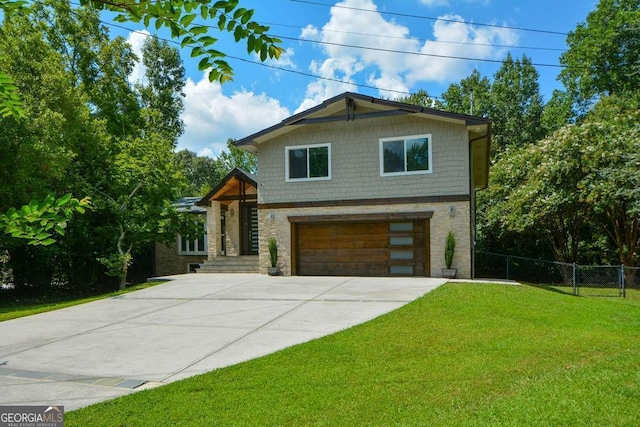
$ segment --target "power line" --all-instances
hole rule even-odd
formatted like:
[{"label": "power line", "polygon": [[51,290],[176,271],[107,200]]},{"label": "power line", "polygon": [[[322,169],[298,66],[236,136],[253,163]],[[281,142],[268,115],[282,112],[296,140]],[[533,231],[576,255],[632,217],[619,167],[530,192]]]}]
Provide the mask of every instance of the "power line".
[{"label": "power line", "polygon": [[[296,70],[281,67],[230,55],[226,55],[226,57],[235,60],[260,66],[267,68],[290,73],[343,84],[364,88],[400,94],[401,95],[411,95],[411,92],[402,91],[390,89],[386,89],[369,85],[351,82],[304,72]],[[135,30],[121,25],[100,20],[101,23],[110,26],[126,30],[135,33],[147,36],[176,45],[181,46],[181,43],[174,40],[165,38],[139,30]],[[444,99],[440,96],[430,96],[431,98]]]},{"label": "power line", "polygon": [[[270,33],[269,36],[293,41],[312,43],[318,44],[335,46],[366,50],[376,51],[380,52],[401,54],[410,55],[432,57],[446,59],[450,59],[472,61],[494,63],[502,63],[504,60],[492,59],[474,58],[458,56],[434,54],[419,52],[402,51],[398,50],[363,46],[343,44],[330,42],[296,38],[292,37],[276,35]],[[531,63],[531,65],[542,67],[560,68],[564,68],[564,66],[556,64],[535,63]],[[211,29],[218,30],[218,26],[208,25],[201,25]]]},{"label": "power line", "polygon": [[[307,0],[290,0],[288,1],[299,3],[336,8],[374,13],[378,13],[386,15],[406,17],[420,19],[447,22],[458,23],[462,22],[458,20],[437,17],[432,17],[394,12],[382,11],[360,8],[338,5],[329,4]],[[507,29],[548,34],[568,36],[568,33],[548,30],[536,29],[520,27],[515,27],[503,25],[482,23],[467,23],[471,25]]]},{"label": "power line", "polygon": [[[283,39],[304,42],[335,46],[367,50],[389,53],[431,57],[450,59],[473,61],[496,63],[502,63],[503,60],[494,59],[474,58],[457,56],[433,54],[421,52],[402,51],[398,50],[381,48],[352,45],[321,41],[306,39],[302,39],[290,37],[269,34],[272,36]],[[564,68],[564,66],[556,64],[532,63],[531,65],[542,67]]]},{"label": "power line", "polygon": [[[420,38],[413,38],[415,40],[422,43],[427,42],[448,44],[465,45],[480,46],[529,50],[556,51],[564,52],[567,49],[559,48],[525,46],[505,45],[486,43],[464,42],[459,41],[443,40],[435,40]],[[354,35],[377,37],[385,39],[391,39],[406,40],[406,37],[356,32],[335,30],[328,30],[323,28],[321,31],[323,32]],[[263,24],[271,26],[290,28],[294,28],[300,30],[306,28],[298,25],[293,25],[269,22],[262,22]]]},{"label": "power line", "polygon": [[[317,79],[339,83],[358,87],[399,94],[400,95],[412,95],[412,92],[401,91],[393,89],[389,89],[332,78],[281,67],[230,55],[226,55],[226,57],[234,60],[252,64],[267,68]],[[407,52],[383,49],[344,45],[326,42],[320,42],[293,38],[283,37],[281,38],[303,41],[357,48],[383,51],[393,53],[412,54],[452,59],[502,63],[502,60],[488,60],[451,56],[427,54],[412,52]],[[127,31],[152,37],[181,47],[181,43],[175,40],[161,37],[157,35],[127,27],[100,19],[99,22],[105,25],[122,29]],[[563,67],[559,65],[545,64],[532,64],[532,65],[552,67]],[[445,99],[441,96],[429,95],[431,98],[440,99]],[[213,29],[218,27],[203,25]]]}]

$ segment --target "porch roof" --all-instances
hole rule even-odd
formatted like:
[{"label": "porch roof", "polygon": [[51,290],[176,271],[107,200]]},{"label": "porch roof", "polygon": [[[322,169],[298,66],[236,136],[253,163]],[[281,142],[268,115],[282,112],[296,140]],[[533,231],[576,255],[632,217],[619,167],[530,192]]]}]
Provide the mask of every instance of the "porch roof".
[{"label": "porch roof", "polygon": [[235,200],[257,199],[257,180],[254,175],[239,168],[234,168],[205,196],[196,203],[197,206],[209,206],[211,201],[219,201],[224,204],[228,204]]}]

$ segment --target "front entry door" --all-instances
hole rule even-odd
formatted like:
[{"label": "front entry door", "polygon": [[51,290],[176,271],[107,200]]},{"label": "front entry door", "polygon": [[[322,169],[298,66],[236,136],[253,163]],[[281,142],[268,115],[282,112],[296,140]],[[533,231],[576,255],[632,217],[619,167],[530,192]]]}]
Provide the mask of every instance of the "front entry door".
[{"label": "front entry door", "polygon": [[258,212],[256,203],[243,203],[241,210],[241,226],[242,242],[241,255],[258,255]]}]

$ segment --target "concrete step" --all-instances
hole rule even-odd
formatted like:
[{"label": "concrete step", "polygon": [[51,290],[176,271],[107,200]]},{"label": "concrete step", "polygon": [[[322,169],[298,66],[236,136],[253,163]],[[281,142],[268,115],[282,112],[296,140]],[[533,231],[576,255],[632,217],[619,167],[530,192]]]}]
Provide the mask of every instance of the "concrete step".
[{"label": "concrete step", "polygon": [[196,271],[199,273],[258,273],[259,271],[258,256],[237,256],[235,257],[231,256],[229,257],[218,257],[212,260],[208,260],[201,264],[199,269]]}]

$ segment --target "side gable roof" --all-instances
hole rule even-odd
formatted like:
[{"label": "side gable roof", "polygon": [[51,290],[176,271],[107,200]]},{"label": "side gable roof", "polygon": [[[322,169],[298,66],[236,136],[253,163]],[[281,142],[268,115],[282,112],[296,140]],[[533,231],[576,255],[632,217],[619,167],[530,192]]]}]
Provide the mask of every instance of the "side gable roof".
[{"label": "side gable roof", "polygon": [[196,203],[197,206],[209,206],[209,202],[227,194],[229,192],[235,192],[240,193],[240,183],[245,183],[257,189],[257,181],[256,176],[237,167],[232,170],[205,196]]},{"label": "side gable roof", "polygon": [[[491,119],[468,115],[455,113],[394,101],[377,98],[349,92],[344,93],[329,99],[319,105],[292,116],[275,125],[236,141],[234,145],[256,154],[258,145],[271,139],[299,128],[304,125],[322,123],[334,121],[348,121],[371,118],[409,114],[437,120],[458,123],[466,126],[469,130],[479,135],[489,131]],[[368,110],[360,114],[359,110]]]}]

